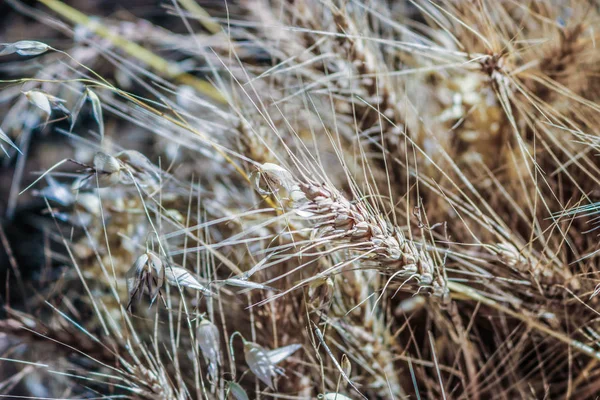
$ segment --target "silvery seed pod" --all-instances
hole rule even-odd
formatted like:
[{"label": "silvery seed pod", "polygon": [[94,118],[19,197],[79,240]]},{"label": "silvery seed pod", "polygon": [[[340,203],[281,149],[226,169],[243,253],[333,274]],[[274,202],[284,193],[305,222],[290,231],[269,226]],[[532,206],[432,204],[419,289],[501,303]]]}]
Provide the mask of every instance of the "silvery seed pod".
[{"label": "silvery seed pod", "polygon": [[91,90],[90,88],[86,88],[85,94],[90,101],[92,105],[92,113],[98,125],[99,132],[101,140],[102,141],[104,137],[104,125],[102,113],[102,109],[101,102],[99,98],[96,93]]},{"label": "silvery seed pod", "polygon": [[230,278],[223,281],[224,284],[243,288],[248,290],[241,291],[244,292],[251,290],[276,290],[269,286],[262,284],[243,279]]},{"label": "silvery seed pod", "polygon": [[93,164],[94,162],[94,167],[98,172],[102,172],[107,174],[111,174],[120,171],[122,167],[117,158],[102,152],[97,152],[94,157]]},{"label": "silvery seed pod", "polygon": [[0,55],[6,55],[15,53],[22,56],[32,56],[42,54],[50,48],[47,44],[37,41],[22,40],[14,43],[4,43],[0,44],[3,47],[0,51]]},{"label": "silvery seed pod", "polygon": [[[259,173],[256,179],[256,187],[259,192],[267,192],[263,194],[269,194],[271,190],[277,192],[281,186],[282,187],[289,192],[293,190],[296,186],[295,181],[291,173],[287,170],[278,165],[271,163],[265,163],[259,167]],[[259,187],[259,181],[261,177],[267,182],[269,190],[265,190]]]},{"label": "silvery seed pod", "polygon": [[246,392],[245,391],[238,383],[234,382],[229,382],[228,385],[228,389],[229,393],[231,393],[235,399],[236,400],[249,400],[249,398]]},{"label": "silvery seed pod", "polygon": [[269,357],[268,351],[263,347],[253,342],[244,342],[244,354],[247,365],[257,378],[269,387],[273,388],[272,376],[275,374],[275,367]]},{"label": "silvery seed pod", "polygon": [[114,157],[102,152],[96,152],[93,162],[97,177],[100,187],[111,186],[120,182],[122,178],[122,172],[123,168],[120,162]]},{"label": "silvery seed pod", "polygon": [[271,388],[273,388],[272,377],[276,374],[283,374],[283,369],[277,366],[277,364],[285,359],[302,347],[300,344],[294,344],[278,348],[270,351],[254,342],[244,342],[244,351],[246,362],[250,369],[257,377],[261,381]]},{"label": "silvery seed pod", "polygon": [[31,103],[43,111],[48,115],[50,115],[52,111],[50,100],[47,94],[41,91],[37,90],[32,90],[24,92],[26,97],[29,101]]},{"label": "silvery seed pod", "polygon": [[71,118],[70,131],[72,131],[74,127],[80,113],[84,105],[87,98],[86,92],[84,91],[80,96],[79,98],[71,110]]},{"label": "silvery seed pod", "polygon": [[157,277],[157,285],[160,289],[163,285],[165,277],[165,269],[162,261],[159,256],[153,252],[149,251],[147,253],[149,260],[149,265],[153,270]]},{"label": "silvery seed pod", "polygon": [[337,393],[327,393],[323,394],[319,394],[316,399],[323,400],[351,400],[351,398],[347,396]]},{"label": "silvery seed pod", "polygon": [[[164,284],[165,274],[165,270],[162,262],[158,256],[152,252],[148,251],[138,257],[133,265],[127,273],[127,286],[130,299],[129,304],[136,298],[141,297],[145,286],[151,294],[152,299],[154,299]],[[155,278],[156,288],[153,290],[151,289]]]},{"label": "silvery seed pod", "polygon": [[347,376],[350,376],[351,375],[352,367],[351,363],[348,357],[344,354],[342,357],[341,362],[341,367],[344,372]]},{"label": "silvery seed pod", "polygon": [[[160,175],[158,172],[158,168],[153,165],[142,153],[134,150],[126,150],[119,152],[116,156],[117,159],[128,166],[133,175],[140,185],[145,187],[148,186],[155,187],[159,185],[160,179]],[[129,179],[132,177],[128,176],[126,177]]]},{"label": "silvery seed pod", "polygon": [[140,294],[143,289],[143,285],[144,273],[147,273],[147,266],[149,258],[147,253],[144,253],[138,257],[131,268],[128,271],[126,277],[128,291],[130,299],[132,299]]},{"label": "silvery seed pod", "polygon": [[101,213],[101,201],[97,193],[79,193],[76,197],[75,203],[84,210],[88,213],[95,216],[99,216]]},{"label": "silvery seed pod", "polygon": [[397,316],[402,316],[403,314],[407,314],[418,311],[426,304],[425,297],[421,296],[413,296],[401,301],[395,309],[393,314]]},{"label": "silvery seed pod", "polygon": [[268,356],[271,362],[275,365],[282,361],[301,348],[303,346],[300,344],[290,344],[292,345],[285,346],[269,351],[268,352]]},{"label": "silvery seed pod", "polygon": [[334,284],[333,280],[329,277],[325,277],[310,283],[308,291],[309,303],[316,309],[321,309],[329,307],[333,298],[334,290]]},{"label": "silvery seed pod", "polygon": [[209,296],[213,294],[199,282],[190,272],[183,268],[170,266],[166,268],[166,277],[167,281],[170,285],[175,286],[187,287],[193,289],[198,290]]},{"label": "silvery seed pod", "polygon": [[203,318],[197,329],[197,338],[199,346],[205,361],[208,365],[210,375],[213,381],[217,381],[218,367],[220,364],[220,351],[219,353],[220,341],[219,330],[215,324],[206,319]]},{"label": "silvery seed pod", "polygon": [[47,176],[48,185],[42,189],[38,191],[34,191],[34,195],[47,198],[48,200],[56,203],[62,206],[66,207],[72,205],[75,200],[75,196],[68,186],[60,183],[50,176]]}]

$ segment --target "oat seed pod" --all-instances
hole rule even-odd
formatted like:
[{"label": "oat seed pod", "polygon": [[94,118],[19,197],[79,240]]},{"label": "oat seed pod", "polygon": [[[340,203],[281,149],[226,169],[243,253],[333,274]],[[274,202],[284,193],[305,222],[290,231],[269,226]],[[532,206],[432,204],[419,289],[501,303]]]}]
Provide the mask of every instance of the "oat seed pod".
[{"label": "oat seed pod", "polygon": [[238,383],[234,382],[228,382],[228,392],[232,394],[235,399],[236,400],[249,400],[249,398],[246,392]]},{"label": "oat seed pod", "polygon": [[[127,273],[127,286],[130,299],[127,309],[133,301],[133,300],[142,296],[144,289],[147,289],[150,294],[153,301],[164,284],[165,276],[165,270],[162,262],[158,256],[152,252],[148,251],[138,257],[133,265]],[[154,283],[156,287],[153,292]]]},{"label": "oat seed pod", "polygon": [[347,396],[337,393],[327,393],[323,394],[319,394],[317,397],[318,400],[351,400],[351,398]]},{"label": "oat seed pod", "polygon": [[46,198],[50,201],[59,204],[60,206],[67,207],[72,205],[76,200],[75,196],[70,188],[66,185],[60,183],[50,176],[47,176],[48,186],[44,187],[43,189],[34,191],[33,195]]},{"label": "oat seed pod", "polygon": [[118,183],[122,180],[122,173],[123,167],[117,158],[102,152],[97,152],[94,157],[93,163],[94,167],[100,187],[111,186]]},{"label": "oat seed pod", "polygon": [[127,166],[127,171],[131,173],[124,174],[122,181],[125,183],[131,184],[132,175],[140,186],[145,187],[158,187],[160,179],[160,175],[157,167],[156,167],[140,152],[133,150],[125,150],[116,154],[115,158],[126,166]]},{"label": "oat seed pod", "polygon": [[278,348],[270,351],[254,342],[244,341],[244,353],[247,365],[250,369],[257,377],[261,381],[271,388],[273,388],[272,377],[276,375],[276,374],[283,375],[283,369],[277,366],[277,364],[285,359],[302,347],[300,344],[294,344]]},{"label": "oat seed pod", "polygon": [[15,53],[22,56],[30,56],[39,55],[45,53],[50,47],[46,44],[42,42],[36,41],[23,40],[13,43],[4,43],[0,44],[3,47],[0,51],[0,56],[7,55]]},{"label": "oat seed pod", "polygon": [[[281,187],[291,194],[297,191],[297,185],[291,173],[287,170],[278,165],[271,163],[264,163],[259,167],[258,171],[255,175],[254,183],[258,192],[264,195],[272,194],[279,191]],[[266,182],[267,188],[261,187],[261,179]]]},{"label": "oat seed pod", "polygon": [[200,291],[209,297],[212,293],[199,282],[190,272],[183,268],[177,267],[168,266],[166,269],[166,279],[169,284],[173,286],[177,286],[186,287],[196,290]]},{"label": "oat seed pod", "polygon": [[222,284],[244,288],[237,293],[244,293],[253,290],[267,290],[276,291],[276,289],[272,287],[262,284],[254,282],[244,279],[233,278],[229,278],[221,282],[224,283]]},{"label": "oat seed pod", "polygon": [[206,363],[208,363],[209,373],[213,381],[216,381],[218,377],[218,368],[220,364],[220,354],[219,350],[220,344],[220,336],[218,327],[210,321],[203,318],[197,329],[197,338],[199,346]]},{"label": "oat seed pod", "polygon": [[43,111],[49,116],[52,111],[50,99],[49,95],[41,91],[37,90],[31,90],[23,93],[29,101],[31,103]]},{"label": "oat seed pod", "polygon": [[293,344],[275,349],[268,352],[268,356],[272,364],[277,364],[282,361],[301,348],[303,346],[300,344]]},{"label": "oat seed pod", "polygon": [[107,154],[103,152],[97,152],[94,157],[93,163],[95,168],[98,172],[102,172],[107,174],[111,174],[120,171],[122,167],[118,160],[114,157]]},{"label": "oat seed pod", "polygon": [[253,342],[244,342],[244,354],[246,362],[251,371],[255,374],[257,378],[269,387],[273,389],[273,385],[272,378],[275,374],[275,367],[269,358],[268,351],[263,347]]},{"label": "oat seed pod", "polygon": [[101,102],[97,94],[89,88],[86,88],[85,94],[90,101],[92,105],[92,112],[93,116],[97,123],[101,141],[103,140],[104,136],[104,124],[103,119]]},{"label": "oat seed pod", "polygon": [[333,299],[335,288],[334,280],[330,277],[325,277],[309,284],[308,293],[309,304],[317,310],[325,309],[329,308]]}]

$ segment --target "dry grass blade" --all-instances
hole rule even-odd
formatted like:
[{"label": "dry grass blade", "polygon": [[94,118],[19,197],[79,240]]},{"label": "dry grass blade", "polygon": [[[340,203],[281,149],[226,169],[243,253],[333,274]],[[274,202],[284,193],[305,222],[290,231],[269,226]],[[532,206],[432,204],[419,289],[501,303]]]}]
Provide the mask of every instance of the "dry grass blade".
[{"label": "dry grass blade", "polygon": [[[21,151],[17,146],[5,132],[0,129],[0,140],[8,144],[21,154],[23,153]],[[8,155],[8,154],[4,148],[5,147],[2,147],[3,151]]]}]

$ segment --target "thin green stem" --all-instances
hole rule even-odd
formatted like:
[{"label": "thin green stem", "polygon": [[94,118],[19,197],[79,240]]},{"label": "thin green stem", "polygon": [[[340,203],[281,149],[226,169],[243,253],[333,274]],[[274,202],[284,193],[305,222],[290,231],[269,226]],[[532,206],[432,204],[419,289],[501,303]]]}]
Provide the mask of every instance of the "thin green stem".
[{"label": "thin green stem", "polygon": [[97,35],[110,40],[112,44],[131,56],[145,63],[156,72],[168,78],[193,87],[200,92],[221,103],[225,103],[225,99],[221,94],[213,85],[206,81],[199,79],[194,76],[184,72],[177,64],[168,61],[147,49],[112,32],[99,21],[91,18],[85,14],[73,8],[59,0],[37,0],[58,14],[76,24],[82,25],[89,29]]}]

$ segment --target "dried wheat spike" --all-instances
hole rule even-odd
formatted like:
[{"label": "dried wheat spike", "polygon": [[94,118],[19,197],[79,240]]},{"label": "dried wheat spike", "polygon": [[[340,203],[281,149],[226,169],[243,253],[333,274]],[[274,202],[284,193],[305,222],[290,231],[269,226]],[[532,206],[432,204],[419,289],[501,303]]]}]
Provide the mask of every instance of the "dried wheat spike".
[{"label": "dried wheat spike", "polygon": [[[336,190],[328,188],[325,184],[301,183],[294,190],[303,194],[305,199],[304,204],[299,205],[301,211],[311,213],[311,219],[316,221],[315,229],[316,235],[322,238],[327,238],[338,244],[351,244],[353,250],[363,252],[366,258],[384,272],[391,273],[394,277],[403,276],[416,278],[420,287],[432,290],[435,295],[442,296],[446,291],[444,282],[431,257],[414,243],[406,239],[401,230],[382,217],[373,215],[362,202],[352,203]],[[298,196],[294,196],[297,204]]]}]

